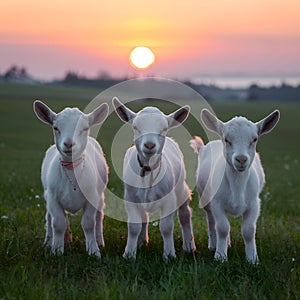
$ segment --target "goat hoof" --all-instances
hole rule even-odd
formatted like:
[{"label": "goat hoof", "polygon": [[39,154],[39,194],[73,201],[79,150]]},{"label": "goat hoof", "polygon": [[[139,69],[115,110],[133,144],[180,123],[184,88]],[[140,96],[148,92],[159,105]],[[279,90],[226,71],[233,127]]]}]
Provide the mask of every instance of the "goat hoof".
[{"label": "goat hoof", "polygon": [[131,252],[126,252],[123,254],[123,258],[127,260],[135,260],[136,258],[136,254]]},{"label": "goat hoof", "polygon": [[184,243],[182,247],[185,252],[191,253],[196,251],[196,247],[193,239],[190,243]]},{"label": "goat hoof", "polygon": [[105,247],[105,243],[102,237],[101,239],[97,239],[97,243],[99,247]]},{"label": "goat hoof", "polygon": [[248,263],[254,266],[258,266],[260,263],[258,257],[254,257],[256,258],[248,258],[250,259],[247,258]]},{"label": "goat hoof", "polygon": [[218,262],[225,263],[229,260],[228,259],[227,256],[218,254],[217,252],[214,257],[214,260]]},{"label": "goat hoof", "polygon": [[101,258],[101,254],[99,250],[91,253],[88,254],[91,256],[93,256],[97,258]]},{"label": "goat hoof", "polygon": [[175,254],[168,253],[170,254],[163,254],[163,257],[164,261],[169,262],[167,261],[172,261],[170,260],[176,259],[176,254],[174,253]]}]

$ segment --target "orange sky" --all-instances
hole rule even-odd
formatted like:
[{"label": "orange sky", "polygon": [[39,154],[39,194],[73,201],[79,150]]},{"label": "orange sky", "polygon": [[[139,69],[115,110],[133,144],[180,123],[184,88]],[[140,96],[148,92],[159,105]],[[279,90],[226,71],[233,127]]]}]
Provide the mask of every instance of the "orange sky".
[{"label": "orange sky", "polygon": [[178,77],[208,72],[300,72],[300,0],[291,0],[285,1],[271,0],[233,1],[228,0],[146,1],[136,0],[122,1],[70,0],[62,1],[54,0],[47,2],[32,0],[12,0],[0,2],[0,73],[14,63],[26,66],[32,74],[46,78],[63,75],[68,69],[88,75],[95,75],[104,69],[115,76],[122,76],[134,72],[128,61],[129,51],[136,46],[144,45],[152,48],[158,60],[148,69],[151,74]]}]

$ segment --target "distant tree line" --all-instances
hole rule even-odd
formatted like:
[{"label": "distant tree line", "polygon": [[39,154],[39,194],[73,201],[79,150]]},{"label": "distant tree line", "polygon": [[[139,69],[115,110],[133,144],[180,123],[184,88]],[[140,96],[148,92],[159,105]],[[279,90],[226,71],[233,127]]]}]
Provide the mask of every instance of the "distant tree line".
[{"label": "distant tree line", "polygon": [[[300,101],[300,84],[296,87],[290,86],[284,83],[280,86],[262,87],[256,84],[252,85],[248,88],[241,89],[229,88],[223,88],[213,85],[195,84],[190,81],[184,81],[184,83],[198,92],[207,100],[226,100],[230,101],[234,100],[239,101]],[[78,86],[93,87],[100,89],[105,89],[113,86],[130,78],[126,78],[116,79],[111,77],[108,72],[102,71],[96,78],[89,78],[72,71],[66,73],[63,79],[55,81],[49,82],[49,84],[61,84]],[[0,81],[8,82],[27,83],[37,83],[38,81],[33,79],[25,67],[21,67],[14,65],[2,74],[0,72]]]},{"label": "distant tree line", "polygon": [[248,99],[246,100],[255,101],[300,101],[300,84],[296,87],[290,86],[282,82],[281,86],[261,87],[257,85],[251,85],[248,89]]},{"label": "distant tree line", "polygon": [[69,71],[61,81],[59,81],[60,83],[70,85],[84,86],[91,87],[95,87],[99,88],[104,89],[108,88],[116,84],[128,79],[129,78],[116,79],[112,78],[107,72],[102,72],[95,78],[88,78],[84,76],[76,74],[75,72]]}]

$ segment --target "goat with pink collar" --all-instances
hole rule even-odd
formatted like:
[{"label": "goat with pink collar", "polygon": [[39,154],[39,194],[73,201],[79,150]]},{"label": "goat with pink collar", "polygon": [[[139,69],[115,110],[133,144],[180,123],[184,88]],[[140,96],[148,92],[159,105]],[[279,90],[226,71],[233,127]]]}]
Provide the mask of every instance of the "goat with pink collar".
[{"label": "goat with pink collar", "polygon": [[65,240],[70,242],[72,237],[69,228],[68,218],[66,212],[74,213],[83,208],[82,222],[81,222],[86,240],[86,249],[89,255],[100,256],[99,246],[104,246],[102,225],[104,202],[104,191],[106,187],[108,179],[108,169],[104,155],[100,145],[95,139],[89,136],[89,129],[94,126],[103,122],[108,114],[108,106],[105,102],[89,114],[85,114],[76,108],[67,108],[57,114],[42,102],[38,100],[34,102],[34,111],[39,119],[53,128],[55,144],[48,149],[44,158],[42,166],[42,181],[44,189],[44,197],[46,201],[46,230],[45,245],[51,247],[53,254],[62,254],[64,251],[64,244]]}]

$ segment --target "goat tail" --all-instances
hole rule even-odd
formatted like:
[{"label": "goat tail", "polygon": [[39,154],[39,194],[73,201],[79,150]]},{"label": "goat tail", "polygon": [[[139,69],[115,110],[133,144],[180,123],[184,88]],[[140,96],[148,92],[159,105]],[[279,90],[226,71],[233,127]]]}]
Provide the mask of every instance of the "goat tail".
[{"label": "goat tail", "polygon": [[198,136],[194,136],[194,139],[190,140],[190,144],[191,148],[195,151],[195,153],[199,154],[200,148],[204,146],[203,140]]}]

